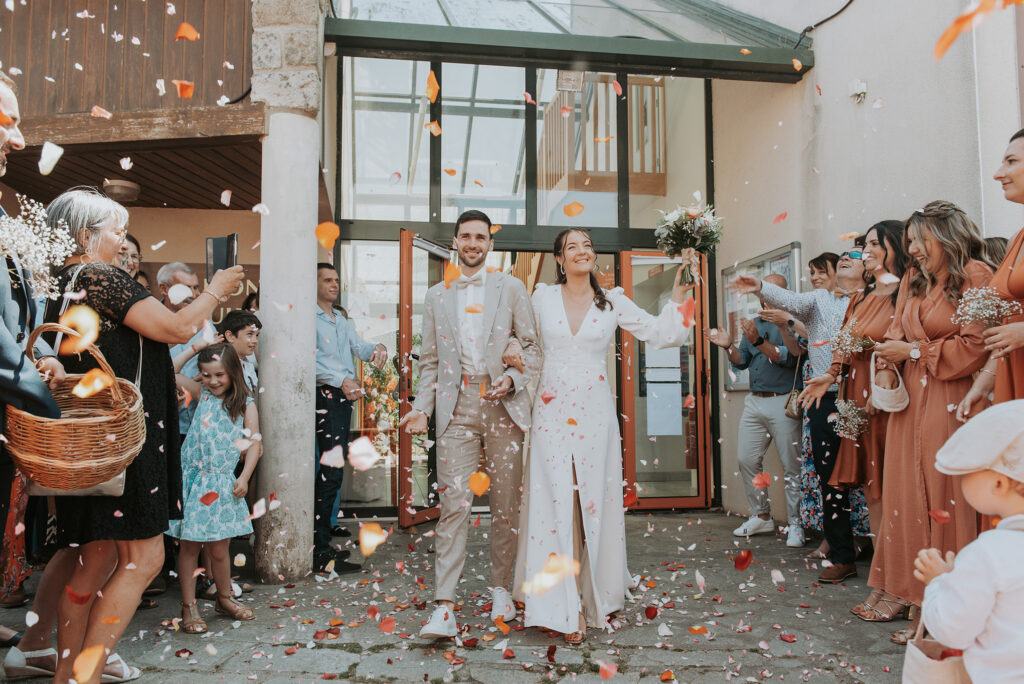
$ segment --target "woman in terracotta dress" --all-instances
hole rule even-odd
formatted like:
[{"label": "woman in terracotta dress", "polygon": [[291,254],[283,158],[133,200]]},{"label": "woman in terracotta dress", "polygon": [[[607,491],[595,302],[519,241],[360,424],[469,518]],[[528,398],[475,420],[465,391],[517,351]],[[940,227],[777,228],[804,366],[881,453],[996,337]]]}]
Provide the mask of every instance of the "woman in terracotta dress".
[{"label": "woman in terracotta dress", "polygon": [[[837,379],[844,378],[840,390],[841,398],[854,403],[868,413],[868,425],[857,439],[842,439],[830,482],[831,486],[851,492],[856,488],[862,487],[869,503],[879,506],[873,512],[871,523],[876,534],[880,526],[880,501],[882,497],[884,451],[889,414],[875,408],[870,401],[872,348],[849,356],[837,350],[828,373],[806,382],[804,395],[812,399],[822,396]],[[863,291],[852,294],[842,325],[845,330],[853,322],[853,335],[882,342],[894,319],[899,282],[909,266],[909,258],[903,248],[903,222],[888,220],[877,223],[867,231],[863,255],[867,284]],[[885,593],[876,589],[868,600],[851,610],[868,621],[874,606]],[[887,615],[881,614],[878,618],[889,619]]]},{"label": "woman in terracotta dress", "polygon": [[[982,324],[958,325],[951,321],[965,290],[988,285],[993,270],[971,256],[985,254],[980,231],[961,209],[949,202],[936,201],[913,213],[906,223],[904,247],[915,263],[901,280],[894,319],[883,341],[874,347],[881,360],[902,368],[902,379],[911,399],[908,408],[890,416],[886,437],[883,471],[882,516],[868,585],[885,593],[862,619],[887,622],[899,616],[912,617],[923,600],[924,585],[912,576],[913,560],[919,549],[933,547],[943,552],[958,551],[978,536],[977,514],[964,499],[956,480],[935,470],[935,453],[959,425],[951,409],[971,387],[973,376],[986,362]],[[891,635],[895,643],[906,643],[915,625]],[[948,522],[939,522],[930,516],[931,511],[941,520],[948,515]]]},{"label": "woman in terracotta dress", "polygon": [[[989,361],[977,376],[972,387],[957,407],[957,419],[964,421],[984,408],[984,399],[992,394],[995,403],[1024,398],[1024,315],[1017,315],[1006,320],[1004,324],[987,329],[984,333],[986,351],[990,352]],[[993,276],[990,285],[1004,299],[1024,304],[1024,268],[1020,268],[1024,250],[1024,230],[1020,230],[1009,246],[1005,257]],[[993,178],[1002,184],[1005,198],[1013,203],[1024,204],[1024,128],[1011,137],[1001,165]]]}]

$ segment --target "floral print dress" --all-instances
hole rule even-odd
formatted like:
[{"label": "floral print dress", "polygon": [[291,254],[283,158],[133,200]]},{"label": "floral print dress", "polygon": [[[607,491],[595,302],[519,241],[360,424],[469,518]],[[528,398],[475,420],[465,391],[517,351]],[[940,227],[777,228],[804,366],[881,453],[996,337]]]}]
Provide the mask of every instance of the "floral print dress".
[{"label": "floral print dress", "polygon": [[[234,469],[242,455],[235,441],[243,438],[243,415],[232,421],[221,400],[204,387],[190,428],[181,451],[183,478],[183,520],[172,522],[167,533],[177,538],[197,542],[211,542],[249,534],[253,531],[245,498],[236,498],[232,492],[236,480]],[[247,405],[254,400],[249,396]]]}]

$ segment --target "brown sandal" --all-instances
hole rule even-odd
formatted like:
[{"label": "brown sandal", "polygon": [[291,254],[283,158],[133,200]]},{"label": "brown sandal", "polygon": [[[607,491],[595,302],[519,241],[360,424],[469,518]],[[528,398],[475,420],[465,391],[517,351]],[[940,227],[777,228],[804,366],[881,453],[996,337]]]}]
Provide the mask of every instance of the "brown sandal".
[{"label": "brown sandal", "polygon": [[[249,608],[241,605],[236,602],[229,596],[219,595],[215,603],[215,612],[239,620],[255,620],[254,612]],[[225,608],[225,602],[229,607]]]},{"label": "brown sandal", "polygon": [[920,616],[920,608],[915,605],[911,605],[906,618],[913,623],[908,627],[891,634],[889,638],[892,643],[905,646],[915,636]]},{"label": "brown sandal", "polygon": [[585,641],[587,629],[586,628],[586,623],[584,615],[581,613],[579,617],[579,622],[580,630],[572,633],[566,633],[562,636],[565,642],[571,645],[577,645],[581,644]]},{"label": "brown sandal", "polygon": [[194,600],[190,603],[181,602],[182,612],[182,617],[181,628],[185,633],[192,634],[201,634],[207,632],[208,627],[198,610],[197,602]]},{"label": "brown sandal", "polygon": [[875,604],[871,606],[862,613],[857,613],[857,617],[865,621],[874,622],[888,622],[896,620],[898,618],[910,619],[913,605],[891,595],[887,594],[879,597]]},{"label": "brown sandal", "polygon": [[870,611],[879,600],[884,596],[884,591],[875,588],[866,600],[850,609],[851,613],[858,616],[868,615]]}]

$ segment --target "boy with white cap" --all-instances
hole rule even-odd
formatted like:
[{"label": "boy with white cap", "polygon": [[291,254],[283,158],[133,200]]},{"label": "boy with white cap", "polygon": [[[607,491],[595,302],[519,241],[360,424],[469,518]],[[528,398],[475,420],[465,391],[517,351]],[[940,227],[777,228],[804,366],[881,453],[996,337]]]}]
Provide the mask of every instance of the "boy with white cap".
[{"label": "boy with white cap", "polygon": [[965,667],[973,682],[1024,682],[1024,643],[1021,636],[1024,631],[1024,399],[995,405],[980,413],[953,434],[936,455],[936,469],[943,473],[961,476],[961,488],[966,501],[981,513],[1001,519],[993,530],[986,531],[955,555],[950,551],[944,560],[937,549],[921,549],[915,561],[915,577],[926,584],[922,613],[925,626],[935,639],[946,646],[962,650]]}]

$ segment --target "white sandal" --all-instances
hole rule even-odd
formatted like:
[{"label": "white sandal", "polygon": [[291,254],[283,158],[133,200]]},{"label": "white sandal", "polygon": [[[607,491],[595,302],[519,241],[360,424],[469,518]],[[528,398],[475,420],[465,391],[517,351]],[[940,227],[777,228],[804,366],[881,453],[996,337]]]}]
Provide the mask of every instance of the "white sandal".
[{"label": "white sandal", "polygon": [[108,683],[114,683],[131,681],[137,679],[141,676],[141,670],[136,667],[128,665],[120,655],[113,653],[106,660],[106,665],[119,665],[121,669],[121,676],[118,676],[105,673],[101,676],[101,682]]},{"label": "white sandal", "polygon": [[53,656],[56,664],[57,653],[55,649],[50,648],[34,651],[22,651],[15,646],[11,646],[3,661],[3,669],[7,680],[31,678],[46,676],[52,678],[55,673],[55,669],[49,669],[28,665],[27,659]]}]

